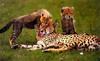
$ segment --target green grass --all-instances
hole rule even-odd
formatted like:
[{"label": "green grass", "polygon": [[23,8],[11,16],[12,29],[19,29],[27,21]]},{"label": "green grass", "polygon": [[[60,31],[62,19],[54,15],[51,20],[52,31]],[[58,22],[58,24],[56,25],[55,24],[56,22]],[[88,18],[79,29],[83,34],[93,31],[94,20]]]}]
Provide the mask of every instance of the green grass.
[{"label": "green grass", "polygon": [[[12,19],[22,15],[28,14],[32,12],[37,9],[44,8],[48,10],[53,15],[53,19],[55,20],[57,19],[59,23],[58,33],[59,32],[63,31],[61,29],[60,21],[61,19],[60,14],[60,10],[62,6],[74,6],[75,10],[75,15],[76,25],[75,23],[76,31],[79,33],[84,33],[94,34],[100,37],[100,7],[99,0],[58,0],[60,1],[56,0],[0,0],[0,28],[1,28],[7,23],[12,20]],[[81,55],[80,56],[79,51],[69,51],[61,53],[44,53],[39,50],[37,51],[28,51],[23,49],[19,49],[15,50],[9,48],[9,42],[8,44],[9,35],[10,37],[12,30],[12,26],[8,31],[2,34],[0,34],[0,61],[100,61],[100,53],[99,51],[91,52],[84,52],[84,55]],[[34,30],[24,29],[21,34],[17,40],[20,43],[26,43],[33,44],[31,43],[36,42],[35,38],[35,34]]]}]

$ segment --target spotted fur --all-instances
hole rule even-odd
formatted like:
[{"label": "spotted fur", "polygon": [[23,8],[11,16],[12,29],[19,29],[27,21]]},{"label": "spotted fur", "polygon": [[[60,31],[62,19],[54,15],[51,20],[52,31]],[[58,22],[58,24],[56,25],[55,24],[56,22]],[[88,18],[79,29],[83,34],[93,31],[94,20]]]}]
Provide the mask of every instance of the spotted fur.
[{"label": "spotted fur", "polygon": [[[44,45],[44,43],[46,48],[51,46],[58,46],[60,48],[60,50],[64,50],[65,49],[65,50],[70,50],[70,49],[77,49],[77,50],[95,50],[98,49],[100,47],[100,44],[99,44],[98,40],[97,41],[98,37],[94,35],[87,35],[87,34],[71,34],[71,35],[62,35],[62,34],[50,34],[50,35],[44,37],[43,39],[39,40],[42,41]],[[55,51],[58,51],[59,49],[56,49]],[[49,50],[47,49],[48,52],[50,49]],[[52,50],[52,49],[51,49]],[[54,49],[53,50],[54,50]]]}]

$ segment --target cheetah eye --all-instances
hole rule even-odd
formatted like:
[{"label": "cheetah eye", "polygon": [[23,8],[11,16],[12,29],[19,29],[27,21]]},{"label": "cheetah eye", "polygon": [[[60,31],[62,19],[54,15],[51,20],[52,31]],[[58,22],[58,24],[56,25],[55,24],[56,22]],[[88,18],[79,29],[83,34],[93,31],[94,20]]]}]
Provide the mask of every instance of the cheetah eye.
[{"label": "cheetah eye", "polygon": [[41,15],[44,16],[44,14]]},{"label": "cheetah eye", "polygon": [[43,32],[43,31],[44,30],[40,31]]}]

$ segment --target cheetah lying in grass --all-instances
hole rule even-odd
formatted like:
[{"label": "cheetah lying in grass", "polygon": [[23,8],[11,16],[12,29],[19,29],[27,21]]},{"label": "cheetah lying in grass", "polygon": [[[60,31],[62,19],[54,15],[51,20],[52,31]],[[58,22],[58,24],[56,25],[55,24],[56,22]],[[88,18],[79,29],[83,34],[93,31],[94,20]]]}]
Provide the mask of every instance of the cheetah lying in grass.
[{"label": "cheetah lying in grass", "polygon": [[41,45],[39,46],[43,47],[44,51],[64,51],[73,49],[82,50],[96,50],[100,48],[100,46],[99,42],[98,37],[94,35],[80,34],[76,34],[66,35],[56,34],[52,34],[50,35],[45,37],[41,40],[39,41],[43,42],[39,44],[39,43],[36,44]]},{"label": "cheetah lying in grass", "polygon": [[59,51],[57,52],[63,51],[75,49],[78,50],[83,50],[87,51],[100,49],[100,43],[99,45],[100,41],[99,38],[97,36],[93,35],[81,34],[77,34],[65,35],[53,33],[53,34],[48,35],[43,38],[37,42],[37,45],[33,45],[30,49],[29,47],[29,50],[33,50],[42,49],[44,51],[57,51],[55,52]]}]

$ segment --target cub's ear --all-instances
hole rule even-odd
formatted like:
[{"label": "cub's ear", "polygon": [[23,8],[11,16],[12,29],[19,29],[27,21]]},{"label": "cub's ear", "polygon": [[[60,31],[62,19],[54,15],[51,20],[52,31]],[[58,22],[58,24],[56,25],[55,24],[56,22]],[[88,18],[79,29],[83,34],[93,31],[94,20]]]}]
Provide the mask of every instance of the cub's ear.
[{"label": "cub's ear", "polygon": [[62,14],[64,10],[64,9],[62,7],[61,12]]},{"label": "cub's ear", "polygon": [[62,16],[64,11],[64,9],[62,7],[60,15]]}]

